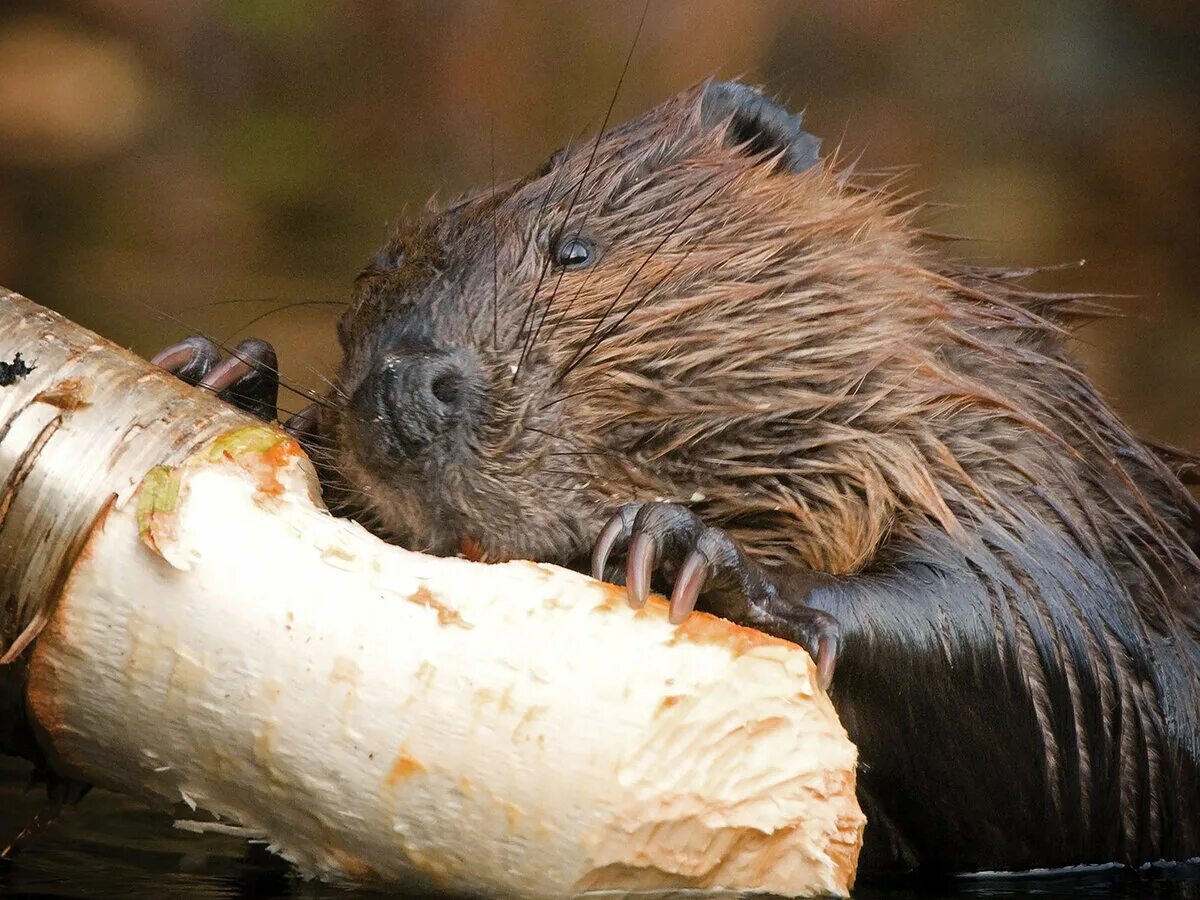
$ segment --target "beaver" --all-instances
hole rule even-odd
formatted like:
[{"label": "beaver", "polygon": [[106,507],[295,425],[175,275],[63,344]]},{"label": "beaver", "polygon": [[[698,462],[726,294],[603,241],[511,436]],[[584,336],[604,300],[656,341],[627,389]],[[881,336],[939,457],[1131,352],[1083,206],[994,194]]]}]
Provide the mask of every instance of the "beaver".
[{"label": "beaver", "polygon": [[[1200,507],[1182,480],[1194,458],[1136,438],[1070,356],[1071,327],[1101,313],[1089,296],[1034,292],[1019,274],[955,263],[895,194],[838,163],[786,108],[746,84],[709,81],[594,139],[556,152],[541,169],[400,225],[359,277],[337,330],[344,357],[327,398],[292,422],[321,468],[330,503],[393,542],[427,552],[552,561],[623,582],[634,606],[655,586],[668,594],[675,622],[700,609],[808,646],[861,758],[860,796],[868,817],[862,872],[1007,870],[1195,857],[1200,847]],[[270,345],[251,341],[225,360],[207,341],[192,339],[159,355],[159,363],[266,416],[274,410],[277,385]]]}]

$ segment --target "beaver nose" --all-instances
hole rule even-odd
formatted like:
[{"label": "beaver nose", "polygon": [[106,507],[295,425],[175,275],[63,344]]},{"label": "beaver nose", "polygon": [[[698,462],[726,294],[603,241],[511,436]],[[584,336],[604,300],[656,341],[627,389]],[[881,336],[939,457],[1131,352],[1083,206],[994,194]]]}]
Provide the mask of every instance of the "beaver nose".
[{"label": "beaver nose", "polygon": [[376,406],[389,427],[398,450],[410,456],[419,451],[462,419],[478,390],[478,374],[466,352],[456,350],[444,351],[428,351],[388,355],[381,363],[376,381]]}]

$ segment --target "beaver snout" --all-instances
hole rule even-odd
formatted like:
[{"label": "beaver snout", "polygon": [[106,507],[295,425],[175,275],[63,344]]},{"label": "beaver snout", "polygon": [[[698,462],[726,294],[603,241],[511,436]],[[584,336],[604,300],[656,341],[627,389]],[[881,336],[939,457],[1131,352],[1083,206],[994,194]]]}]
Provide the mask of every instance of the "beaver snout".
[{"label": "beaver snout", "polygon": [[392,353],[383,356],[353,395],[350,405],[354,414],[358,449],[370,458],[386,448],[392,457],[413,460],[423,457],[443,438],[457,431],[472,418],[479,406],[483,395],[482,379],[477,365],[467,350],[453,349]]}]

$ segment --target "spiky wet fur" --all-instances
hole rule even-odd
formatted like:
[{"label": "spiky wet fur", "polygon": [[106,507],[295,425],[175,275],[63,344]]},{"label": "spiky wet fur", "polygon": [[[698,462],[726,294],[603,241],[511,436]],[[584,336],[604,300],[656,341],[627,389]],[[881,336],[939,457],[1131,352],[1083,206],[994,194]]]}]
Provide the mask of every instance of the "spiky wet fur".
[{"label": "spiky wet fur", "polygon": [[[1142,548],[1132,558],[1153,568],[1161,561],[1197,565],[1188,545],[1194,501],[1164,464],[1125,427],[1068,356],[1066,325],[1096,309],[1085,298],[1045,296],[945,260],[886,192],[847,185],[834,168],[786,177],[724,145],[718,130],[700,131],[694,91],[605,136],[568,227],[597,236],[603,258],[592,271],[546,274],[529,319],[547,321],[517,380],[511,374],[533,321],[518,329],[553,235],[578,185],[588,146],[559,157],[535,178],[486,193],[402,229],[360,280],[358,296],[343,325],[347,355],[339,385],[347,395],[378,356],[406,341],[471,347],[487,366],[493,411],[466,461],[443,474],[462,486],[441,502],[500,556],[523,552],[559,558],[577,549],[549,534],[515,547],[511,530],[532,526],[550,504],[603,506],[629,498],[665,497],[691,503],[710,521],[731,529],[760,560],[842,573],[858,571],[877,559],[889,536],[932,521],[949,533],[1008,509],[1015,494],[1027,495],[1043,516],[1088,542],[1125,539]],[[344,454],[339,467],[373,485],[366,502],[383,529],[402,535],[413,512],[392,472],[363,472]],[[491,350],[491,227],[499,230],[499,353]],[[585,343],[619,319],[624,321],[562,379],[558,374]],[[715,188],[718,193],[660,248],[664,232]],[[569,464],[547,464],[547,453],[579,451]],[[543,477],[544,467],[575,469],[581,477]],[[1184,514],[1164,515],[1164,502]],[[1095,523],[1097,505],[1110,514]],[[538,488],[549,494],[525,503]],[[585,511],[570,518],[595,522]]]},{"label": "spiky wet fur", "polygon": [[[383,354],[408,346],[470,347],[486,375],[488,414],[440,457],[380,467],[353,450],[371,440],[371,422],[345,414],[325,422],[334,467],[354,492],[352,503],[387,538],[446,554],[470,536],[492,557],[525,557],[569,563],[583,556],[614,504],[657,497],[689,504],[707,523],[727,529],[753,558],[776,570],[810,569],[846,576],[884,574],[913,560],[967,577],[973,588],[943,608],[945,656],[954,657],[959,623],[976,614],[1042,739],[1032,787],[1080,831],[1096,832],[1105,852],[1132,861],[1196,836],[1178,821],[1178,797],[1164,796],[1193,777],[1200,748],[1200,565],[1196,553],[1200,508],[1169,466],[1187,457],[1161,453],[1132,434],[1070,357],[1069,328],[1097,311],[1087,297],[1039,294],[1004,276],[955,263],[913,223],[913,211],[886,189],[854,182],[835,162],[794,176],[726,141],[724,129],[702,125],[699,87],[602,137],[590,171],[588,144],[559,153],[544,170],[401,227],[362,278],[341,328],[345,357],[338,388],[350,397]],[[591,269],[564,273],[545,262],[556,235],[579,232],[594,240],[602,258]],[[1119,822],[1094,822],[1112,791],[1119,793]]]}]

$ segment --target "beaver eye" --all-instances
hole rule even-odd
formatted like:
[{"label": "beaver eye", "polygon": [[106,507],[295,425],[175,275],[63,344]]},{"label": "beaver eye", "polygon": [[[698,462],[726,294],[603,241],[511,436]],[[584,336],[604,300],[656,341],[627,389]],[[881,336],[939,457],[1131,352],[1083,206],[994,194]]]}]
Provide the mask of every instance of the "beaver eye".
[{"label": "beaver eye", "polygon": [[572,270],[584,268],[592,264],[595,256],[594,248],[590,242],[578,236],[573,236],[562,240],[557,247],[555,253],[555,262],[564,269]]}]

